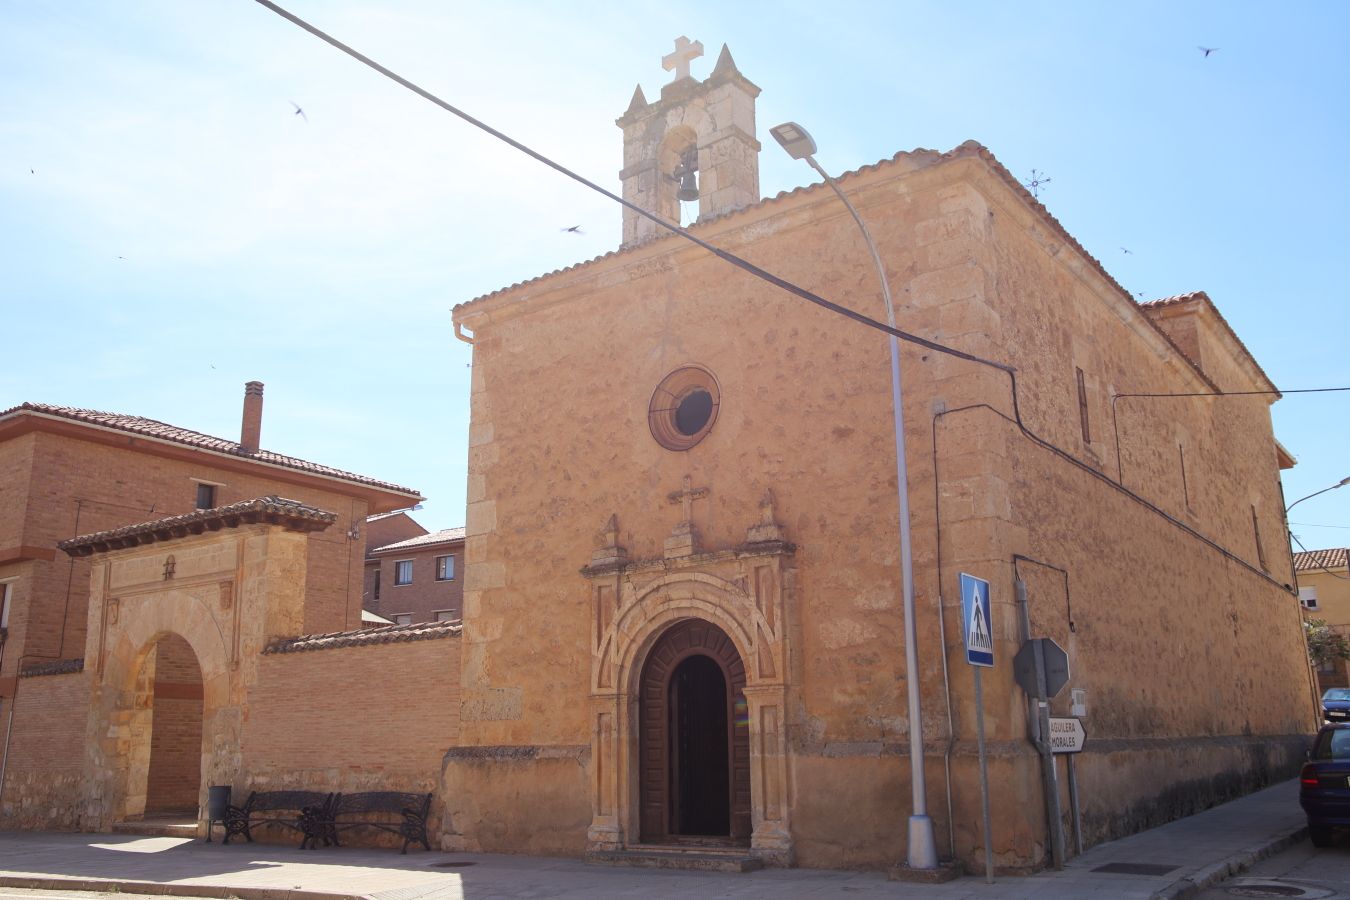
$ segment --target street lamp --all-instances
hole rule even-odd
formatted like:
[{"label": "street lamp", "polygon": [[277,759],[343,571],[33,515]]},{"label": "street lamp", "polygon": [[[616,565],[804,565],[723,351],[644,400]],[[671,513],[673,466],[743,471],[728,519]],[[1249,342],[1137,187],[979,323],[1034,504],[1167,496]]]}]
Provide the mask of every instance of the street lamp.
[{"label": "street lamp", "polygon": [[[904,619],[912,798],[912,812],[908,825],[908,865],[914,869],[937,869],[938,863],[932,820],[927,814],[924,773],[922,718],[917,657],[917,641],[906,459],[903,421],[901,376],[898,338],[892,333],[889,338],[899,513],[901,567]],[[863,219],[835,181],[815,160],[816,145],[810,135],[796,123],[789,122],[770,128],[771,134],[793,159],[804,159],[836,193],[856,222],[873,259],[880,281],[889,327],[896,328],[893,303],[884,266],[877,248]]]},{"label": "street lamp", "polygon": [[1336,484],[1300,498],[1287,506],[1285,512],[1287,517],[1288,512],[1295,506],[1303,501],[1327,492],[1350,484],[1350,477],[1346,477]]}]

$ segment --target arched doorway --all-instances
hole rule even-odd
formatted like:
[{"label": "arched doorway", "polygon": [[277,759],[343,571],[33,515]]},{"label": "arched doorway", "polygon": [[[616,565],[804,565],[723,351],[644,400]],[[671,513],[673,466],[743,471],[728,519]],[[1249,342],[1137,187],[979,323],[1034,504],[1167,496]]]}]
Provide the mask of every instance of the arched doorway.
[{"label": "arched doorway", "polygon": [[733,642],[721,629],[705,621],[690,618],[672,626],[661,635],[649,653],[641,674],[639,724],[641,838],[643,842],[718,841],[743,844],[750,838],[750,786],[749,731],[745,697],[746,669]]},{"label": "arched doorway", "polygon": [[144,656],[135,684],[135,707],[131,732],[129,797],[127,807],[128,819],[139,814],[145,818],[197,818],[201,785],[203,714],[203,684],[201,668],[192,647],[180,635],[170,633],[159,637]]}]

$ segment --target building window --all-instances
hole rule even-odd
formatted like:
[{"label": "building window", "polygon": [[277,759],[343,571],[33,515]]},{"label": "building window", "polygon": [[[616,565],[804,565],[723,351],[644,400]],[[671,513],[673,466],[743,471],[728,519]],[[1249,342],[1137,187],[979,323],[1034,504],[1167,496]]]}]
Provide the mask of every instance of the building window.
[{"label": "building window", "polygon": [[211,484],[202,483],[198,483],[196,491],[196,509],[211,509],[216,507],[216,486]]},{"label": "building window", "polygon": [[396,614],[391,617],[395,625],[408,625],[412,624],[412,613],[404,613],[402,614]]},{"label": "building window", "polygon": [[1318,606],[1317,591],[1315,586],[1299,587],[1299,600],[1304,607],[1310,610],[1317,610]]},{"label": "building window", "polygon": [[434,612],[435,621],[439,622],[446,621],[453,621],[458,620],[459,616],[456,610],[450,609],[452,610],[438,610]]},{"label": "building window", "polygon": [[378,568],[374,568],[373,573],[372,600],[377,601],[380,599],[381,584],[381,570]]},{"label": "building window", "polygon": [[1189,494],[1189,489],[1186,468],[1186,463],[1183,446],[1179,444],[1178,447],[1180,463],[1180,470],[1183,494],[1183,499],[1186,507],[1189,509],[1191,505]]},{"label": "building window", "polygon": [[1267,572],[1269,571],[1262,543],[1257,513],[1253,504],[1251,507],[1251,516],[1258,561],[1262,570]]},{"label": "building window", "polygon": [[10,612],[13,589],[13,584],[10,582],[0,584],[0,631],[7,629]]},{"label": "building window", "polygon": [[666,376],[656,388],[649,402],[648,421],[652,435],[659,444],[667,449],[678,451],[688,450],[700,442],[711,430],[716,420],[720,405],[720,389],[712,374],[701,368],[692,366],[678,369]]},{"label": "building window", "polygon": [[395,570],[394,585],[407,585],[413,583],[413,560],[402,560],[395,562]]},{"label": "building window", "polygon": [[452,554],[447,556],[441,556],[436,558],[436,580],[441,581],[453,580],[455,576],[455,558]]},{"label": "building window", "polygon": [[1076,368],[1076,375],[1081,428],[1083,441],[1087,443],[1091,443],[1091,438],[1086,386],[1084,371],[1080,368]]}]

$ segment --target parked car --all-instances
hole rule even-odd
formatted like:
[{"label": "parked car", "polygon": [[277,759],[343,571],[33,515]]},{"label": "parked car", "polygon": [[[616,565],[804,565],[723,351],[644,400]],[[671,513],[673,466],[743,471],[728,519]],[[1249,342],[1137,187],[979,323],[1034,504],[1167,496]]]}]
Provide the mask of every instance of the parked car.
[{"label": "parked car", "polygon": [[1350,826],[1350,724],[1327,724],[1321,728],[1314,740],[1300,775],[1300,804],[1307,816],[1311,841],[1315,847],[1331,846],[1334,827]]},{"label": "parked car", "polygon": [[1324,692],[1321,700],[1324,720],[1328,722],[1341,722],[1350,721],[1350,688],[1331,688]]}]

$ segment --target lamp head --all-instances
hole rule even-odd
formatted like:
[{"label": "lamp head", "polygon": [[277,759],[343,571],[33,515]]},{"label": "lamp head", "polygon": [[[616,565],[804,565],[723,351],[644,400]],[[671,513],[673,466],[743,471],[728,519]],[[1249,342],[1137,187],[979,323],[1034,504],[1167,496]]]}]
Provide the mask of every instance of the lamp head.
[{"label": "lamp head", "polygon": [[817,148],[815,142],[806,130],[794,122],[787,122],[770,128],[770,132],[774,138],[787,152],[794,159],[803,159],[811,157],[815,154]]}]

